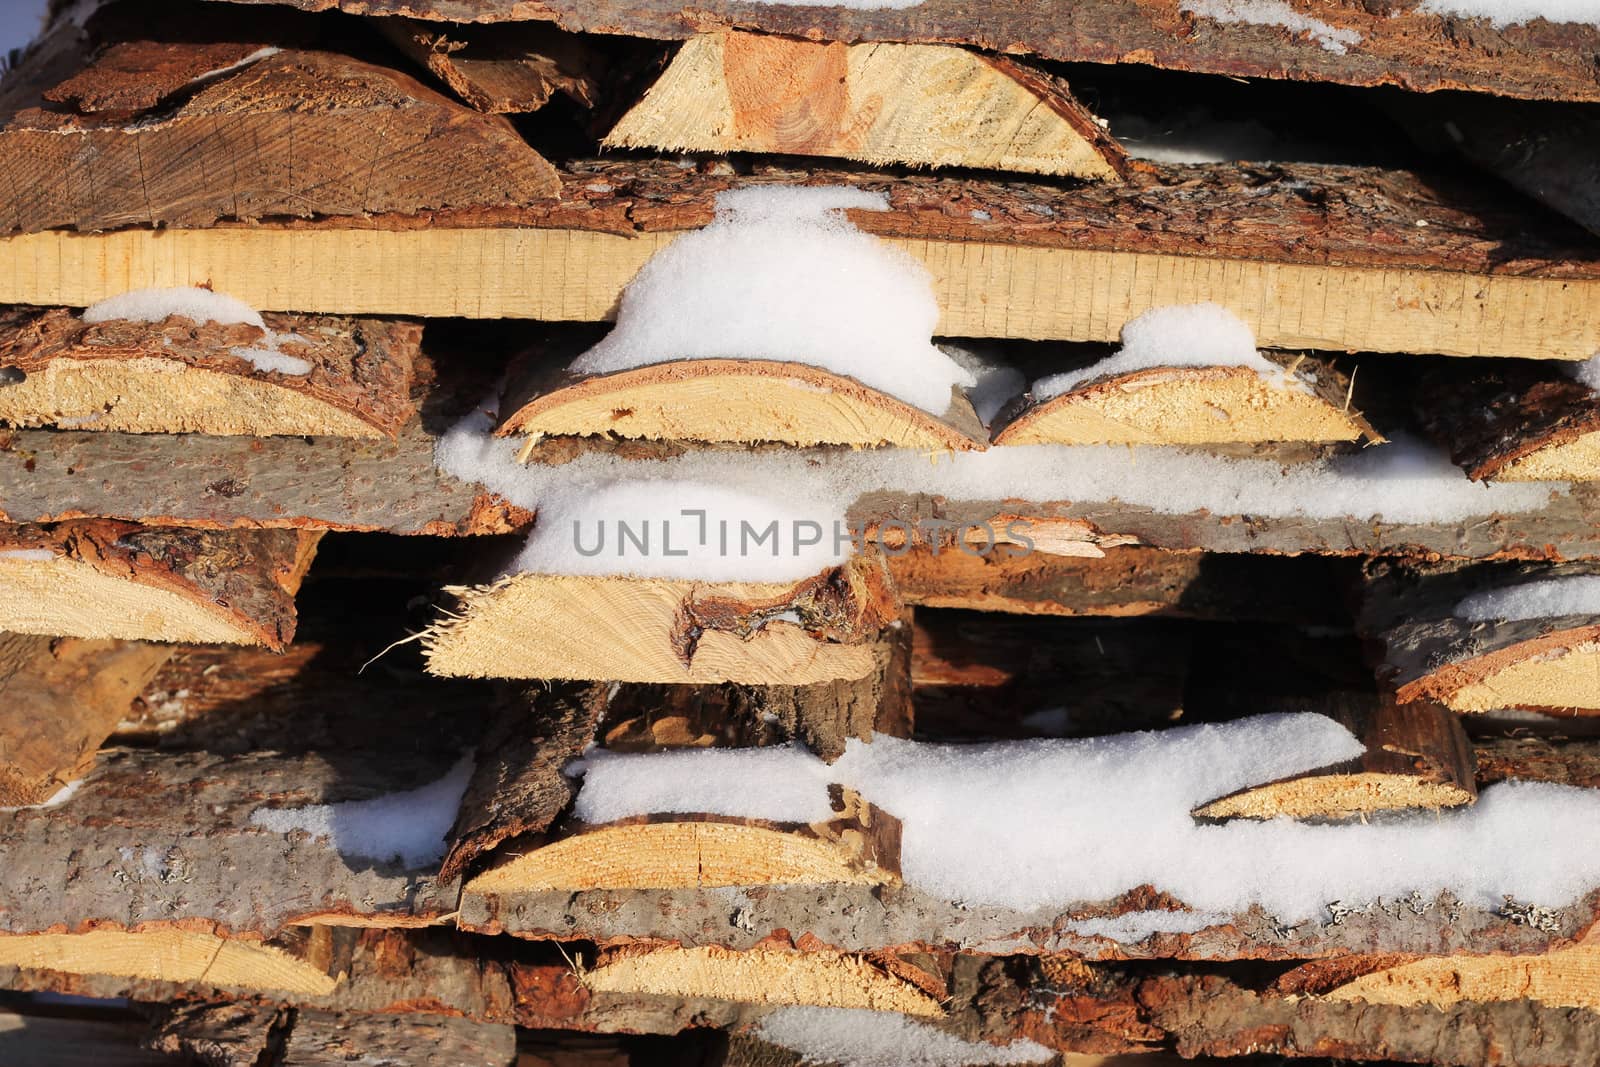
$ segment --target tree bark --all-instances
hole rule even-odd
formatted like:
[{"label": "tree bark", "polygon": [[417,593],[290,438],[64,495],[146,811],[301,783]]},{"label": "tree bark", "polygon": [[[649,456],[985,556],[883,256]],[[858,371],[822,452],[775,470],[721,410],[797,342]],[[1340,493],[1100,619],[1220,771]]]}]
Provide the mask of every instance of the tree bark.
[{"label": "tree bark", "polygon": [[371,21],[394,45],[448,86],[460,99],[478,111],[492,114],[537,112],[558,91],[583,107],[594,107],[602,92],[600,76],[606,66],[602,52],[588,39],[541,24],[522,24],[490,28],[457,26],[445,27],[412,19],[386,18]]},{"label": "tree bark", "polygon": [[1600,481],[1600,396],[1558,368],[1500,360],[1490,369],[1462,374],[1440,369],[1423,377],[1417,392],[1416,415],[1427,432],[1451,452],[1452,458],[1472,479],[1487,481],[1557,480]]}]

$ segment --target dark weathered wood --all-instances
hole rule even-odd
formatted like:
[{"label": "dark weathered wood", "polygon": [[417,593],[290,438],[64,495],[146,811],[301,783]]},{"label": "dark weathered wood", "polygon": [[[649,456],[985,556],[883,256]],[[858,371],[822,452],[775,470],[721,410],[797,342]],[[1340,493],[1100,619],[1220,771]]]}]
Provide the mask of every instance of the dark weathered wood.
[{"label": "dark weathered wood", "polygon": [[300,530],[213,531],[143,526],[100,519],[49,525],[0,526],[4,581],[0,585],[0,624],[15,631],[69,636],[184,641],[204,640],[282,648],[292,639],[295,625],[294,596],[312,559],[320,532]]},{"label": "dark weathered wood", "polygon": [[168,99],[224,72],[235,70],[265,56],[272,48],[264,41],[231,40],[182,42],[147,40],[117,41],[99,52],[92,63],[69,78],[45,89],[41,96],[48,102],[67,105],[81,114],[102,113],[126,115],[154,108]]},{"label": "dark weathered wood", "polygon": [[1323,24],[1317,33],[1208,18],[1185,12],[1178,1],[1104,0],[1047,9],[1023,0],[989,4],[980,12],[956,0],[931,0],[895,11],[735,3],[731,0],[532,0],[269,0],[313,11],[337,8],[365,14],[400,14],[456,21],[554,20],[563,28],[673,39],[728,25],[819,40],[949,42],[1070,61],[1135,63],[1244,77],[1317,79],[1361,85],[1392,84],[1414,89],[1460,88],[1535,98],[1600,99],[1591,59],[1600,44],[1600,32],[1589,26],[1542,22],[1496,29],[1483,20],[1434,15],[1409,7],[1369,6],[1347,0],[1330,6],[1296,1],[1293,12]]},{"label": "dark weathered wood", "polygon": [[105,641],[0,633],[0,762],[0,807],[40,804],[90,768],[95,751],[128,712],[136,696],[173,652],[170,646],[133,642]]},{"label": "dark weathered wood", "polygon": [[205,1067],[272,1067],[280,1062],[283,1040],[296,1017],[291,1009],[245,1002],[223,1003],[178,1003],[161,1008],[151,1022],[151,1030],[144,1043],[146,1048],[169,1055],[190,1057]]},{"label": "dark weathered wood", "polygon": [[[19,311],[0,317],[0,371],[22,373],[23,379],[0,390],[0,422],[14,426],[46,425],[141,432],[393,436],[418,410],[411,394],[421,335],[421,324],[402,321],[271,314],[263,317],[268,329],[289,341],[268,340],[260,329],[247,324],[196,323],[178,315],[156,323],[118,320],[87,324],[71,310],[55,309],[43,312]],[[163,362],[158,370],[145,370],[150,360],[171,361],[182,368],[238,378],[234,393],[223,395],[237,405],[216,404],[211,386],[204,386],[206,400],[183,402],[188,376]],[[286,355],[311,365],[304,375],[261,371],[232,350],[279,349]],[[115,376],[120,372],[143,377],[143,392],[135,392]],[[275,406],[270,396],[284,389],[283,404]]]},{"label": "dark weathered wood", "polygon": [[1425,430],[1452,453],[1452,458],[1474,480],[1600,480],[1600,465],[1594,458],[1600,450],[1600,396],[1561,368],[1515,361],[1498,361],[1483,369],[1442,367],[1422,376],[1415,394],[1416,414]]},{"label": "dark weathered wood", "polygon": [[[561,184],[552,167],[519,137],[506,120],[479,114],[425,87],[408,75],[336,53],[284,50],[214,78],[154,123],[101,113],[78,115],[19,102],[0,127],[4,163],[0,223],[6,230],[26,232],[60,227],[97,230],[133,225],[206,227],[220,219],[254,220],[266,217],[330,217],[528,203],[557,195]],[[166,70],[171,57],[146,56]]]},{"label": "dark weathered wood", "polygon": [[601,53],[589,39],[544,24],[530,23],[493,27],[443,26],[406,18],[373,19],[375,26],[408,57],[421,64],[470,106],[485,113],[525,113],[539,110],[558,91],[584,107],[593,107],[601,95],[600,75],[606,66]]},{"label": "dark weathered wood", "polygon": [[193,528],[290,527],[438,535],[497,534],[527,529],[534,515],[480,488],[440,473],[433,465],[434,435],[413,421],[392,441],[321,438],[317,439],[150,435],[37,430],[0,434],[0,514],[14,522],[41,522],[100,516],[145,522],[176,522]]},{"label": "dark weathered wood", "polygon": [[1363,818],[1374,812],[1449,807],[1474,803],[1477,796],[1473,752],[1456,714],[1432,702],[1396,703],[1392,698],[1363,694],[1335,694],[1308,708],[1338,720],[1367,747],[1359,758],[1291,778],[1256,786],[1211,801],[1194,810],[1197,817],[1218,819],[1291,817],[1320,819]]},{"label": "dark weathered wood", "polygon": [[302,1009],[296,1012],[284,1040],[279,1067],[333,1067],[353,1062],[402,1065],[427,1062],[467,1067],[510,1067],[517,1059],[515,1028],[507,1023],[487,1023],[458,1018],[395,1014],[335,1014]]}]

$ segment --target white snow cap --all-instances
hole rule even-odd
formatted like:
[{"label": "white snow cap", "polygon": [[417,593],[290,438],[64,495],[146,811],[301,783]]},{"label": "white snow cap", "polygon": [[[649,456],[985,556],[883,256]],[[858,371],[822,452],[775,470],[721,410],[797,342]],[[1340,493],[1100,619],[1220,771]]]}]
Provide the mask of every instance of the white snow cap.
[{"label": "white snow cap", "polygon": [[761,1017],[754,1032],[764,1040],[799,1054],[805,1064],[837,1064],[841,1067],[976,1067],[980,1065],[1013,1065],[1043,1063],[1055,1059],[1054,1051],[1026,1038],[1003,1045],[969,1041],[925,1022],[915,1021],[899,1013],[828,1007],[783,1007]]},{"label": "white snow cap", "polygon": [[1435,14],[1485,18],[1497,27],[1525,23],[1541,18],[1553,23],[1567,23],[1600,25],[1600,5],[1593,0],[1423,0],[1417,10]]},{"label": "white snow cap", "polygon": [[83,311],[82,320],[89,323],[122,320],[158,323],[174,315],[199,323],[242,324],[254,326],[263,331],[265,347],[232,347],[229,354],[249,361],[257,370],[298,376],[309,374],[313,367],[308,360],[278,352],[277,346],[283,339],[305,340],[295,335],[280,338],[266,325],[258,311],[236,298],[200,287],[136,289],[95,303]]},{"label": "white snow cap", "polygon": [[841,509],[792,497],[781,499],[709,484],[667,480],[622,482],[595,487],[576,480],[559,484],[541,498],[536,524],[525,547],[508,569],[509,573],[616,574],[711,581],[791,581],[805,578],[844,561],[852,552]]},{"label": "white snow cap", "polygon": [[1036,382],[1032,391],[1036,400],[1046,400],[1070,391],[1079,385],[1105,376],[1155,367],[1194,366],[1240,366],[1249,368],[1278,386],[1288,381],[1283,369],[1258,353],[1252,329],[1228,309],[1216,303],[1206,302],[1186,305],[1170,305],[1153,308],[1128,321],[1121,330],[1122,346],[1118,352],[1085,368],[1049,376]]},{"label": "white snow cap", "polygon": [[248,324],[267,332],[267,327],[258,311],[236,298],[199,287],[175,287],[171,288],[149,288],[130,291],[100,301],[88,307],[82,314],[83,321],[93,323],[115,320],[159,322],[172,315],[187,318],[197,323]]},{"label": "white snow cap", "polygon": [[[1498,907],[1506,895],[1547,906],[1565,906],[1600,884],[1600,791],[1541,783],[1504,782],[1484,789],[1475,807],[1444,812],[1399,813],[1363,824],[1310,825],[1285,818],[1201,825],[1189,814],[1195,806],[1237,790],[1352,759],[1364,747],[1340,725],[1321,715],[1300,713],[1072,741],[1052,739],[981,744],[929,744],[879,736],[869,745],[853,739],[831,768],[800,748],[762,750],[759,759],[735,759],[717,750],[590,759],[577,803],[581,818],[613,819],[652,812],[691,812],[813,822],[825,803],[824,781],[851,787],[902,822],[902,873],[907,883],[944,899],[1029,909],[1105,901],[1146,884],[1171,894],[1197,912],[1239,914],[1256,904],[1287,923],[1323,916],[1331,901],[1353,906],[1420,893],[1429,900],[1446,890],[1472,906]],[[1084,934],[1141,937],[1162,929],[1193,928],[1202,915],[1082,925]]]},{"label": "white snow cap", "polygon": [[855,228],[842,213],[847,209],[886,211],[888,197],[849,187],[779,187],[747,188],[718,194],[715,220],[704,229],[681,236],[651,258],[624,290],[614,331],[571,365],[579,373],[608,373],[677,359],[740,358],[801,362],[849,376],[938,416],[949,408],[951,387],[974,385],[975,377],[930,343],[940,313],[926,269],[899,250]]},{"label": "white snow cap", "polygon": [[1600,616],[1600,575],[1569,575],[1535,580],[1507,587],[1473,593],[1459,602],[1453,613],[1456,617],[1474,621],[1520,620],[1581,615]]},{"label": "white snow cap", "polygon": [[348,859],[382,862],[397,861],[410,870],[420,868],[440,861],[448,847],[445,837],[454,821],[474,767],[470,755],[459,760],[444,777],[412,790],[382,795],[365,800],[290,808],[260,808],[251,813],[250,824],[282,835],[298,830],[329,839],[340,855]]},{"label": "white snow cap", "polygon": [[1600,353],[1588,359],[1572,364],[1568,369],[1572,376],[1581,383],[1588,387],[1591,392],[1600,393]]},{"label": "white snow cap", "polygon": [[[1281,27],[1293,33],[1308,33],[1323,49],[1336,54],[1344,54],[1350,46],[1362,41],[1361,33],[1353,30],[1335,27],[1324,21],[1302,14],[1283,0],[1182,0],[1179,10],[1222,22],[1241,23]],[[1478,0],[1493,4],[1496,0]]]}]

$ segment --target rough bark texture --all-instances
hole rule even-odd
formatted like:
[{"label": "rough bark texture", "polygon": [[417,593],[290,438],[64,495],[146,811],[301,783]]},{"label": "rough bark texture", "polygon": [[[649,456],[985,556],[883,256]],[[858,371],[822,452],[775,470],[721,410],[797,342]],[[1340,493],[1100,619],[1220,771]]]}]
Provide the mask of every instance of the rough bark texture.
[{"label": "rough bark texture", "polygon": [[[94,236],[43,232],[6,238],[0,266],[0,300],[37,304],[81,304],[138,285],[212,284],[259,307],[321,312],[597,321],[614,315],[617,296],[643,263],[678,232],[710,222],[716,191],[766,182],[848,184],[890,193],[891,211],[857,212],[853,222],[921,259],[930,269],[943,315],[936,332],[948,336],[1115,340],[1124,322],[1152,306],[1216,299],[1243,317],[1264,347],[1581,359],[1600,349],[1600,328],[1588,313],[1600,282],[1600,260],[1587,234],[1558,220],[1532,218],[1481,187],[1403,172],[1323,165],[1164,167],[1125,183],[1093,183],[1073,187],[953,178],[766,169],[755,175],[697,174],[654,160],[569,165],[563,199],[521,208],[475,209],[159,233],[136,229]],[[426,275],[388,270],[393,261],[432,261]],[[286,274],[269,266],[291,255],[300,271]]]},{"label": "rough bark texture", "polygon": [[0,901],[0,931],[9,934],[173,927],[247,938],[271,937],[296,922],[362,925],[404,925],[430,922],[454,908],[455,886],[437,884],[429,870],[410,870],[391,861],[362,858],[356,844],[341,845],[317,833],[268,831],[250,822],[256,810],[356,800],[419,786],[443,774],[454,754],[450,753],[331,756],[228,755],[111,749],[104,751],[76,794],[59,807],[24,809],[0,819],[0,849],[8,874]]},{"label": "rough bark texture", "polygon": [[151,1021],[151,1032],[144,1041],[145,1048],[170,1055],[190,1057],[205,1067],[275,1067],[280,1061],[284,1037],[295,1020],[293,1009],[242,1002],[227,1003],[179,1003],[163,1008]]},{"label": "rough bark texture", "polygon": [[149,435],[37,430],[0,435],[0,514],[14,522],[48,522],[100,516],[150,523],[177,523],[193,528],[289,527],[437,535],[498,534],[527,529],[534,516],[475,485],[445,475],[433,466],[434,435],[413,421],[392,441]]},{"label": "rough bark texture", "polygon": [[1319,29],[1295,32],[1277,26],[1218,20],[1185,12],[1176,0],[1102,0],[1060,8],[1014,0],[986,5],[981,12],[956,0],[929,0],[906,9],[853,11],[844,8],[774,7],[715,0],[688,4],[675,0],[255,0],[288,4],[310,11],[330,9],[464,21],[553,20],[566,29],[624,33],[672,39],[730,26],[813,39],[852,41],[951,42],[1066,61],[1135,63],[1233,76],[1324,80],[1359,85],[1394,85],[1423,90],[1459,88],[1541,99],[1598,100],[1600,91],[1590,59],[1600,47],[1600,32],[1589,26],[1543,22],[1495,29],[1485,20],[1432,15],[1410,7],[1363,4],[1350,0],[1320,5],[1296,1],[1295,14],[1314,19]]},{"label": "rough bark texture", "polygon": [[[0,373],[19,371],[25,379],[0,391],[0,421],[15,425],[56,425],[166,432],[320,434],[394,437],[418,409],[411,394],[422,326],[412,322],[270,314],[263,318],[269,330],[290,340],[269,342],[260,329],[246,324],[196,323],[177,315],[158,323],[117,320],[90,324],[65,308],[41,312],[17,312],[0,317]],[[168,363],[266,383],[333,409],[331,427],[327,417],[280,425],[270,411],[257,413],[241,402],[238,410],[185,408],[162,422],[161,394],[184,390],[184,375],[170,375]],[[126,410],[114,384],[96,391],[92,376],[110,360],[122,365],[160,359],[160,370],[148,370],[148,410]],[[263,372],[234,350],[262,349],[270,344],[273,349],[310,364],[309,374]],[[48,393],[21,398],[32,378],[76,371],[85,376],[81,398]],[[62,409],[77,400],[82,408]]]},{"label": "rough bark texture", "polygon": [[469,106],[486,113],[520,113],[537,111],[558,91],[585,107],[593,107],[602,92],[598,75],[605,62],[590,40],[545,25],[527,24],[489,28],[446,27],[410,19],[388,18],[373,21],[389,40],[445,84]]},{"label": "rough bark texture", "polygon": [[1381,643],[1380,679],[1393,688],[1400,700],[1433,699],[1463,710],[1482,711],[1508,706],[1523,706],[1556,713],[1587,715],[1600,714],[1600,690],[1588,702],[1555,704],[1507,699],[1503,702],[1485,706],[1475,688],[1507,669],[1524,663],[1558,665],[1562,655],[1600,639],[1600,624],[1587,615],[1509,620],[1472,621],[1454,616],[1455,607],[1470,593],[1547,578],[1594,573],[1594,568],[1579,564],[1560,567],[1441,564],[1431,565],[1381,561],[1369,564],[1360,623],[1364,631]]},{"label": "rough bark texture", "polygon": [[[25,525],[0,528],[0,551],[7,552],[10,628],[33,632],[47,626],[72,626],[71,637],[145,637],[161,640],[197,640],[201,629],[231,643],[257,643],[280,650],[292,640],[295,626],[294,595],[312,559],[320,533],[310,531],[264,530],[227,532],[141,526],[110,521],[92,520],[48,526]],[[184,632],[139,634],[131,621],[116,617],[116,608],[93,603],[38,604],[29,600],[37,594],[33,576],[41,573],[44,588],[53,585],[46,568],[90,572],[102,581],[82,581],[61,591],[99,589],[110,601],[115,583],[128,583],[127,599],[137,603],[139,589],[157,590],[173,596],[200,621],[181,617],[164,607],[156,625],[171,625]]]},{"label": "rough bark texture", "polygon": [[1477,796],[1473,752],[1456,714],[1437,704],[1422,701],[1399,706],[1392,698],[1341,693],[1306,709],[1320,712],[1340,722],[1367,747],[1357,759],[1292,778],[1257,786],[1208,802],[1195,810],[1196,817],[1223,819],[1241,817],[1269,819],[1283,814],[1298,818],[1334,819],[1366,816],[1372,812],[1456,806],[1473,803]]},{"label": "rough bark texture", "polygon": [[1600,395],[1558,369],[1499,360],[1492,366],[1476,373],[1452,374],[1445,367],[1423,377],[1417,393],[1416,414],[1425,430],[1451,452],[1452,459],[1475,480],[1565,479],[1600,480],[1600,466],[1595,460],[1600,432]]},{"label": "rough bark texture", "polygon": [[128,712],[135,698],[173,652],[169,646],[117,641],[98,641],[0,633],[0,706],[5,709],[0,721],[0,807],[40,804],[89,769],[96,750]]},{"label": "rough bark texture", "polygon": [[457,1018],[401,1015],[339,1014],[302,1010],[296,1012],[284,1040],[279,1067],[333,1067],[354,1062],[397,1067],[427,1062],[464,1067],[510,1067],[517,1059],[515,1027],[504,1023],[486,1023]]},{"label": "rough bark texture", "polygon": [[[561,184],[553,168],[518,136],[506,121],[472,112],[404,74],[330,52],[285,50],[205,83],[168,113],[137,120],[103,112],[80,115],[33,106],[18,87],[9,94],[15,108],[0,127],[5,162],[0,222],[6,230],[26,232],[62,227],[97,231],[123,226],[207,226],[221,219],[252,220],[277,216],[324,217],[524,204],[558,195]],[[18,76],[23,82],[39,72],[24,69]]]}]

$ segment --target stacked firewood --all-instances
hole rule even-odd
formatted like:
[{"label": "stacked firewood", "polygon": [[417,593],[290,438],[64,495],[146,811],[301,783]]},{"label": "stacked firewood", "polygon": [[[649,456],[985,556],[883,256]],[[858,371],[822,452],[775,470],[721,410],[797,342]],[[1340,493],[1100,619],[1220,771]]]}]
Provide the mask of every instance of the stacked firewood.
[{"label": "stacked firewood", "polygon": [[223,1064],[957,1064],[1350,1061],[1550,1067],[1600,1061],[1600,741],[1600,140],[1600,19],[1557,0],[1075,0],[861,0],[838,6],[675,0],[119,0],[61,4],[0,83],[0,840],[0,1061]]}]

